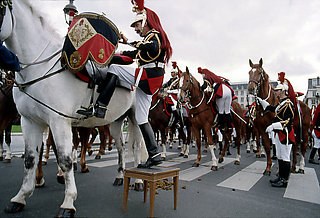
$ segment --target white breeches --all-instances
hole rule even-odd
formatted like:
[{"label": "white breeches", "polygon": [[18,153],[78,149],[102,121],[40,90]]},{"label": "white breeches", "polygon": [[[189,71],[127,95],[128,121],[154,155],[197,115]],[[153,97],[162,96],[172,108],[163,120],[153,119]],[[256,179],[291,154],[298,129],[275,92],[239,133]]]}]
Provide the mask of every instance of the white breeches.
[{"label": "white breeches", "polygon": [[172,100],[173,104],[171,107],[172,111],[175,111],[177,106],[177,102],[172,95],[169,95],[170,99]]},{"label": "white breeches", "polygon": [[228,114],[230,113],[230,109],[232,100],[232,93],[230,89],[230,88],[223,84],[222,83],[223,95],[221,98],[217,98],[216,100],[216,104],[218,108],[219,114]]},{"label": "white breeches", "polygon": [[316,137],[314,130],[312,131],[312,135],[314,139],[314,146],[313,147],[318,149],[319,147],[320,149],[320,139]]},{"label": "white breeches", "polygon": [[275,144],[276,148],[276,152],[277,158],[281,160],[290,162],[290,154],[291,152],[292,144],[285,145],[280,142],[278,134],[276,132],[274,139]]},{"label": "white breeches", "polygon": [[[149,95],[145,93],[138,87],[136,89],[136,104],[135,117],[137,121],[138,125],[143,124],[148,122],[148,120],[149,110],[151,105],[152,99],[152,95]],[[120,80],[129,84],[133,86],[135,85],[135,74],[136,68],[120,65],[112,64],[108,69],[107,73],[112,73],[118,76],[119,80]]]}]

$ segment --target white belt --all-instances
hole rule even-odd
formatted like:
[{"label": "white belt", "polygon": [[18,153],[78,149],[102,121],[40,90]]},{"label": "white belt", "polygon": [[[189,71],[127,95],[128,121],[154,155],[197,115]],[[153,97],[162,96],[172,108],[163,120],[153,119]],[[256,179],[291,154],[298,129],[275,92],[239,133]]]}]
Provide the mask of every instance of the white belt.
[{"label": "white belt", "polygon": [[140,68],[153,68],[157,67],[164,68],[165,67],[165,63],[160,62],[156,63],[153,62],[153,63],[146,64],[139,67]]}]

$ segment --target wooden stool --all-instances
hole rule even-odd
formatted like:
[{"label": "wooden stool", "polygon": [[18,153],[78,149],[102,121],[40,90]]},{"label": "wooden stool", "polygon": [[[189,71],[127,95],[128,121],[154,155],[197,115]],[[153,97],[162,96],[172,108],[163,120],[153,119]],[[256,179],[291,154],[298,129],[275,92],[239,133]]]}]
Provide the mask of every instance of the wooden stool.
[{"label": "wooden stool", "polygon": [[154,166],[151,168],[135,168],[125,169],[124,174],[124,184],[123,207],[123,211],[125,212],[127,208],[128,193],[129,189],[130,182],[130,178],[135,178],[144,180],[144,202],[146,202],[147,196],[148,182],[150,189],[150,217],[153,217],[154,205],[156,186],[156,182],[164,179],[173,177],[174,191],[174,210],[176,210],[177,206],[178,183],[179,179],[179,174],[180,168],[164,167],[158,166]]}]

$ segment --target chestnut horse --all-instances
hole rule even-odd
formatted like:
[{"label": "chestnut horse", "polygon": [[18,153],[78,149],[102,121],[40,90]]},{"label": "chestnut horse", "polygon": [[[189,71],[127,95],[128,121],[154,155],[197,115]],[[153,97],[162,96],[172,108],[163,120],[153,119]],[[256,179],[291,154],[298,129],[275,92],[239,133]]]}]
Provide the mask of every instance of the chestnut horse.
[{"label": "chestnut horse", "polygon": [[193,165],[194,167],[198,167],[200,165],[201,157],[201,137],[200,130],[203,129],[204,134],[207,139],[209,149],[211,153],[212,157],[212,163],[211,170],[218,171],[217,160],[214,151],[212,132],[211,130],[214,123],[215,116],[210,107],[207,103],[208,98],[200,89],[200,84],[190,73],[187,66],[186,72],[181,73],[180,82],[180,86],[178,96],[178,100],[182,103],[187,103],[189,110],[190,119],[192,126],[193,133],[196,138],[197,146],[197,158]]},{"label": "chestnut horse", "polygon": [[[311,111],[305,103],[298,101],[298,108],[295,108],[295,118],[293,124],[296,137],[296,143],[293,144],[293,158],[291,172],[296,172],[296,167],[298,150],[298,146],[300,145],[301,153],[300,167],[298,172],[304,173],[304,167],[305,165],[304,158],[308,141],[308,132],[310,127],[311,117]],[[251,60],[249,60],[249,64],[251,68],[249,72],[249,80],[248,89],[249,93],[259,97],[267,101],[272,105],[277,105],[278,101],[275,97],[273,92],[273,88],[269,81],[269,77],[262,67],[263,63],[262,57],[258,64],[253,64]],[[264,174],[271,175],[271,163],[272,165],[270,150],[271,142],[265,130],[272,122],[274,117],[274,113],[268,112],[264,113],[262,106],[258,104],[256,108],[256,119],[254,122],[262,138],[263,145],[265,149],[267,156],[267,166]],[[301,109],[301,115],[298,114],[299,108]]]},{"label": "chestnut horse", "polygon": [[[149,113],[149,121],[155,133],[159,132],[160,130],[161,138],[161,143],[163,150],[161,154],[162,158],[165,159],[166,157],[166,130],[168,126],[171,115],[167,110],[170,106],[166,103],[163,97],[157,96],[157,97],[152,103]],[[182,155],[186,158],[188,158],[189,152],[189,145],[186,141],[186,136],[183,130],[179,129],[178,131],[181,138],[183,142],[183,148],[180,154],[182,157]],[[171,128],[172,133],[176,129],[172,128]]]}]

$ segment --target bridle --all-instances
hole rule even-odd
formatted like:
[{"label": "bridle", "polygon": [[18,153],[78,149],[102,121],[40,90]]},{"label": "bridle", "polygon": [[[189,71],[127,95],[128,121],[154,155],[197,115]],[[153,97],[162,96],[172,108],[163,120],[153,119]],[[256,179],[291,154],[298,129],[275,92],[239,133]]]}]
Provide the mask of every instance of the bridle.
[{"label": "bridle", "polygon": [[[191,91],[190,91],[192,86],[194,86],[193,78],[190,74],[189,79],[189,81],[187,87],[185,88],[181,86],[180,85],[179,89],[184,91],[185,93],[184,99],[189,99],[189,100],[185,102],[185,104],[189,110],[197,108],[203,103],[205,95],[203,91],[202,93],[202,97],[199,103],[195,105],[194,106],[190,104],[191,96]],[[193,99],[196,99],[200,97],[200,94],[199,96],[193,97]]]},{"label": "bridle", "polygon": [[[265,81],[265,74],[264,76],[265,72],[264,69],[262,67],[256,68],[257,67],[252,67],[252,69],[257,69],[258,73],[259,71],[260,76],[259,81],[252,79],[249,80],[249,83],[252,82],[256,84],[256,87],[254,91],[254,95],[255,99],[257,98],[259,90],[261,90],[261,83]],[[271,85],[269,84],[268,96],[264,99],[262,100],[268,100],[270,98],[271,90]]]}]

